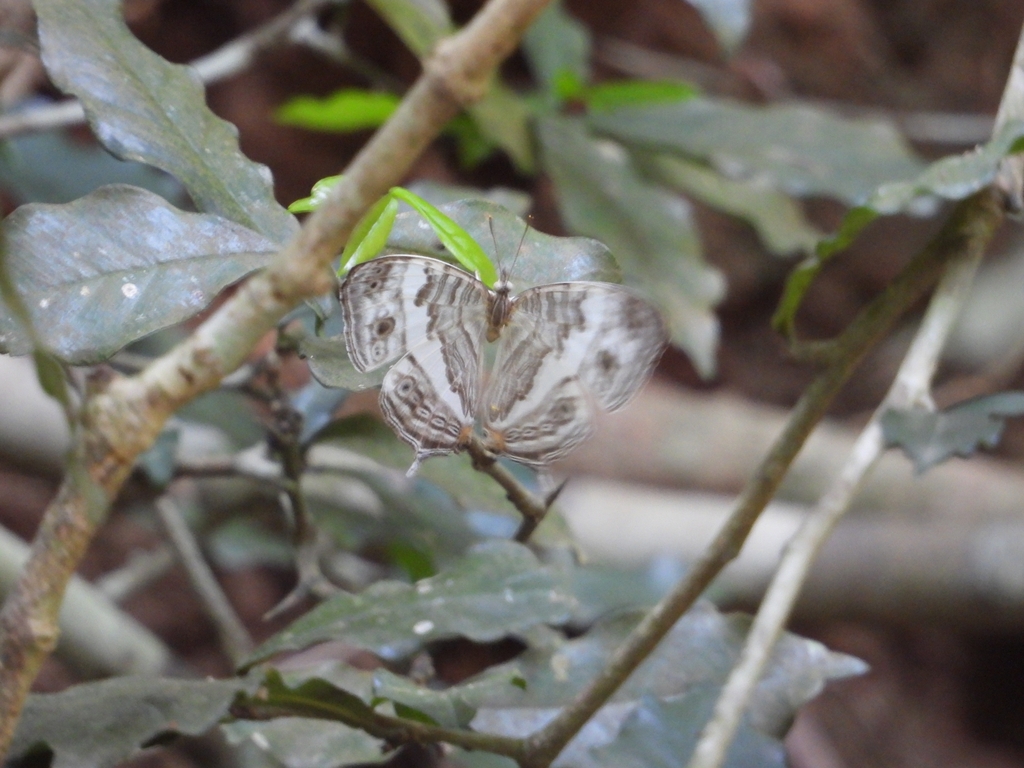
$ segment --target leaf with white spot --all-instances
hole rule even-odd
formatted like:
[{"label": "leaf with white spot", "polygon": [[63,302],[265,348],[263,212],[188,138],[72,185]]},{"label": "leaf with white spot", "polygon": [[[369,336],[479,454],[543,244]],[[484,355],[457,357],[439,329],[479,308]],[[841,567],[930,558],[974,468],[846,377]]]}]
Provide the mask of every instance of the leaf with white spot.
[{"label": "leaf with white spot", "polygon": [[[110,185],[66,205],[31,204],[20,207],[3,222],[10,278],[26,303],[38,335],[50,351],[69,364],[87,364],[102,361],[127,344],[157,330],[184,320],[204,309],[223,288],[266,264],[276,247],[267,237],[216,215],[181,212],[153,193],[126,185]],[[30,340],[10,309],[0,304],[0,350],[13,354],[24,354],[31,350]]]},{"label": "leaf with white spot", "polygon": [[340,594],[324,602],[260,646],[246,662],[251,665],[281,651],[302,649],[319,642],[342,639],[348,644],[368,649],[388,659],[407,656],[429,641],[460,636],[479,642],[490,642],[544,624],[565,623],[575,608],[575,600],[562,588],[560,573],[540,564],[527,547],[507,541],[491,541],[478,546],[451,568],[413,585],[392,581],[378,582],[360,594]]}]

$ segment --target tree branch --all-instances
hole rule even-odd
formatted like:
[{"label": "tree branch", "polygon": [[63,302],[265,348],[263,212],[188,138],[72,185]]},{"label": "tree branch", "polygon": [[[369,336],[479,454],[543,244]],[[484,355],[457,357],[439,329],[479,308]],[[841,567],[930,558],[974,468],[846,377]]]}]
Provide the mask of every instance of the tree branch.
[{"label": "tree branch", "polygon": [[1002,218],[1002,207],[993,190],[987,188],[958,204],[943,228],[886,289],[863,310],[836,342],[828,366],[814,379],[792,411],[787,425],[741,494],[733,512],[705,552],[691,566],[684,578],[640,622],[593,683],[549,724],[530,738],[530,750],[522,768],[547,768],[560,751],[633,672],[721,570],[738,553],[756,520],[771,498],[800,448],[831,402],[867,352],[881,339],[898,317],[908,310],[935,282],[950,261],[983,250]]},{"label": "tree branch", "polygon": [[328,291],[334,283],[328,267],[362,214],[405,175],[420,154],[462,107],[482,97],[498,64],[514,50],[521,36],[549,0],[490,0],[463,30],[439,43],[418,80],[389,121],[356,156],[341,182],[266,270],[249,279],[183,342],[134,377],[117,378],[86,403],[84,425],[75,445],[81,464],[69,471],[54,502],[47,509],[25,570],[0,612],[0,756],[7,752],[24,700],[43,661],[57,640],[56,618],[64,590],[109,506],[131,471],[136,457],[151,445],[166,419],[181,405],[218,385],[222,378],[240,365],[259,339],[299,302]]}]

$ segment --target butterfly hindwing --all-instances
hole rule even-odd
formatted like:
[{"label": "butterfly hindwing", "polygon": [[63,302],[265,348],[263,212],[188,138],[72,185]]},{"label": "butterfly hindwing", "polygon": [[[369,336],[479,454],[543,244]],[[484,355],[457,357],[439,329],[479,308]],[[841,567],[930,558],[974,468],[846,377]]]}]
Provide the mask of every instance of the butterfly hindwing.
[{"label": "butterfly hindwing", "polygon": [[503,329],[491,378],[484,397],[483,420],[496,448],[521,461],[542,465],[562,456],[591,433],[594,404],[611,412],[625,405],[650,375],[668,338],[658,311],[628,290],[611,284],[578,282],[537,286],[514,298],[509,324]]}]

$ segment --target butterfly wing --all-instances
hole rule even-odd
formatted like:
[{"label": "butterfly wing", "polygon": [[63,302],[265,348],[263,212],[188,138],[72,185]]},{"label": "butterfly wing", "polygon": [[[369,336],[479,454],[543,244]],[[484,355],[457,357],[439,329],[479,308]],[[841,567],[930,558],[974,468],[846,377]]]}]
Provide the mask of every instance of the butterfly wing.
[{"label": "butterfly wing", "polygon": [[611,284],[577,282],[537,286],[514,298],[511,319],[502,332],[490,382],[484,397],[483,420],[493,447],[525,463],[545,465],[568,452],[591,433],[595,405],[612,412],[624,406],[650,376],[667,343],[667,332],[657,309],[627,289]]},{"label": "butterfly wing", "polygon": [[409,255],[381,257],[353,268],[342,285],[340,296],[345,318],[346,345],[354,365],[361,371],[372,370],[401,357],[383,379],[380,400],[382,410],[390,426],[416,449],[419,457],[452,451],[464,441],[478,413],[483,341],[487,324],[488,288],[465,272],[438,260]]}]

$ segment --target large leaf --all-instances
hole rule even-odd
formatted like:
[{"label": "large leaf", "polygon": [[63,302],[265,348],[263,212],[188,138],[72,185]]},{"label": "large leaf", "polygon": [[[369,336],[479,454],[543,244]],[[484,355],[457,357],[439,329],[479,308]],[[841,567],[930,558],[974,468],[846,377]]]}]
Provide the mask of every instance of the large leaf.
[{"label": "large leaf", "polygon": [[[680,696],[662,701],[646,696],[622,725],[614,741],[591,751],[592,765],[610,768],[686,768],[704,724],[711,716],[719,691],[716,685],[700,685]],[[722,768],[786,768],[785,750],[781,742],[754,729],[744,720],[741,724],[727,754]]]},{"label": "large leaf", "polygon": [[623,268],[626,278],[650,295],[667,314],[673,340],[688,353],[700,372],[707,377],[713,372],[719,325],[711,309],[723,296],[724,284],[720,274],[704,262],[688,206],[681,198],[640,178],[622,147],[611,142],[594,140],[579,121],[562,118],[546,118],[540,123],[539,132],[546,168],[556,186],[560,209],[567,226],[575,232],[595,237],[607,244]]},{"label": "large leaf", "polygon": [[40,750],[53,751],[53,768],[101,768],[119,763],[141,748],[161,737],[172,734],[196,735],[205,732],[227,713],[237,694],[256,691],[258,680],[181,680],[140,676],[129,676],[93,683],[80,684],[57,694],[36,694],[29,697],[17,729],[8,757],[15,758]]},{"label": "large leaf", "polygon": [[149,164],[168,172],[183,183],[199,209],[225,217],[264,234],[277,244],[287,241],[297,228],[296,220],[275,201],[268,169],[247,159],[239,150],[236,129],[206,108],[203,86],[192,69],[169,63],[137,40],[124,24],[121,0],[80,0],[71,4],[58,0],[38,0],[32,4],[37,14],[43,62],[59,88],[80,98],[97,138],[116,156]]},{"label": "large leaf", "polygon": [[782,330],[792,333],[795,314],[810,285],[827,260],[851,244],[864,228],[879,216],[900,213],[934,213],[936,199],[957,200],[965,198],[992,182],[1004,157],[1024,150],[1024,121],[1010,121],[1004,125],[989,143],[965,153],[941,158],[911,179],[880,185],[866,201],[848,212],[836,234],[818,244],[816,253],[801,263],[788,279],[774,322]]},{"label": "large leaf", "polygon": [[63,131],[46,131],[15,136],[8,140],[0,151],[0,186],[18,202],[65,203],[82,196],[105,184],[124,183],[142,187],[158,194],[176,204],[181,204],[185,198],[181,185],[170,176],[147,165],[119,160],[95,143],[84,143]]},{"label": "large leaf", "polygon": [[[216,215],[181,212],[156,195],[134,187],[112,185],[64,206],[32,204],[19,208],[4,221],[10,276],[31,311],[33,323],[45,344],[65,361],[77,364],[97,362],[144,335],[187,318],[204,309],[222,288],[265,264],[276,246],[268,238]],[[14,355],[29,351],[28,339],[8,310],[0,306],[0,348]]]},{"label": "large leaf", "polygon": [[455,566],[414,586],[397,582],[378,582],[359,595],[341,594],[322,603],[257,649],[247,663],[255,663],[280,651],[300,649],[322,641],[339,639],[389,658],[406,656],[427,641],[460,636],[484,643],[522,632],[534,626],[564,622],[572,613],[574,600],[560,586],[558,573],[540,565],[527,548],[510,542],[496,541],[480,545]]},{"label": "large leaf", "polygon": [[707,167],[680,157],[663,153],[649,156],[640,155],[640,164],[648,175],[704,202],[713,207],[745,220],[756,229],[766,247],[775,254],[811,253],[823,236],[805,217],[798,203],[784,193],[754,181],[742,181],[730,179]]},{"label": "large leaf", "polygon": [[[605,763],[596,762],[589,750],[613,742],[624,722],[650,697],[670,701],[697,688],[719,689],[737,660],[751,620],[747,616],[719,614],[709,603],[701,602],[688,612],[626,683],[570,743],[554,764],[558,768],[594,768]],[[525,691],[505,692],[501,698],[482,703],[472,726],[478,730],[522,737],[545,725],[597,675],[640,618],[640,613],[626,613],[599,622],[589,633],[569,641],[552,636],[549,645],[530,648],[516,659],[513,665],[526,681]],[[828,651],[821,643],[786,634],[777,647],[765,675],[756,688],[748,715],[750,724],[763,734],[780,735],[788,726],[797,708],[817,694],[827,681],[864,672],[867,666],[855,658]],[[678,728],[699,729],[705,720],[694,723],[675,723]]]},{"label": "large leaf", "polygon": [[915,470],[919,473],[955,455],[965,457],[971,456],[981,447],[993,448],[997,445],[1005,425],[1005,418],[1024,416],[1024,392],[1004,392],[971,399],[937,412],[927,409],[889,410],[882,417],[881,424],[886,442],[890,446],[900,447],[914,462]]},{"label": "large leaf", "polygon": [[269,721],[237,721],[220,726],[229,742],[235,745],[251,744],[259,750],[272,756],[286,768],[326,768],[353,763],[374,763],[387,759],[383,742],[359,730],[334,721],[294,717],[283,717]]},{"label": "large leaf", "polygon": [[797,196],[818,195],[834,197],[851,204],[860,204],[884,182],[911,178],[923,168],[899,133],[886,122],[844,119],[817,108],[791,105],[756,107],[728,101],[699,98],[681,102],[595,113],[589,119],[592,127],[625,142],[659,150],[677,152],[691,158],[707,161],[728,177],[758,180],[764,184]]}]

